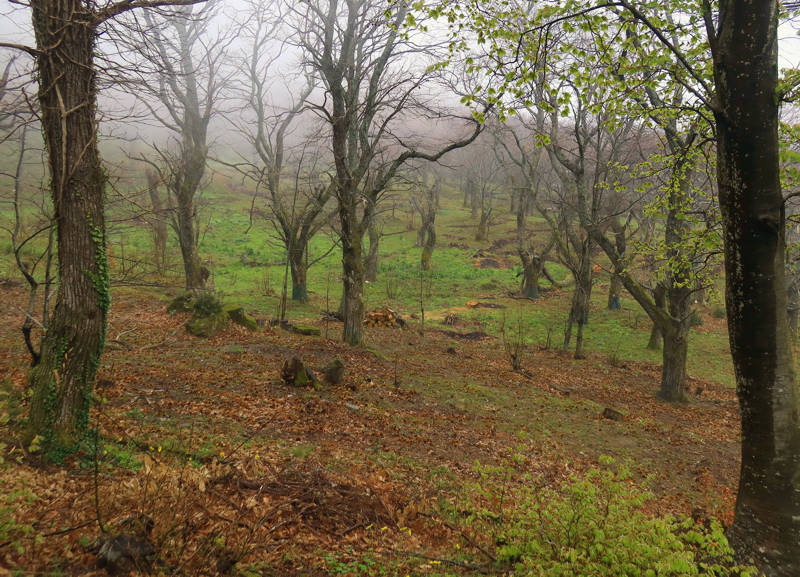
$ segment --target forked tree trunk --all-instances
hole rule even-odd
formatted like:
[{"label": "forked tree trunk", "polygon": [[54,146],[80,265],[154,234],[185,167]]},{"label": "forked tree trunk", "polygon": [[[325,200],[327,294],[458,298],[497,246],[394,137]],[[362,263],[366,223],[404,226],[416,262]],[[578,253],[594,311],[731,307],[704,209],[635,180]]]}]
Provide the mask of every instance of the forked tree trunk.
[{"label": "forked tree trunk", "polygon": [[39,435],[49,456],[56,459],[75,448],[87,429],[93,387],[104,346],[107,314],[110,302],[104,214],[105,178],[97,147],[96,118],[96,77],[93,59],[96,31],[95,17],[80,0],[32,0],[30,4],[36,41],[40,51],[37,58],[42,127],[48,156],[57,240],[60,281],[51,323],[43,339],[41,362],[29,372],[29,381],[32,392],[27,440]]},{"label": "forked tree trunk", "polygon": [[741,558],[755,561],[769,577],[800,576],[800,432],[798,399],[786,312],[785,251],[785,215],[779,173],[777,74],[777,52],[778,0],[753,3],[724,0],[720,1],[720,31],[712,47],[714,61],[719,199],[723,218],[728,326],[742,420],[741,468],[734,521],[729,537]]}]

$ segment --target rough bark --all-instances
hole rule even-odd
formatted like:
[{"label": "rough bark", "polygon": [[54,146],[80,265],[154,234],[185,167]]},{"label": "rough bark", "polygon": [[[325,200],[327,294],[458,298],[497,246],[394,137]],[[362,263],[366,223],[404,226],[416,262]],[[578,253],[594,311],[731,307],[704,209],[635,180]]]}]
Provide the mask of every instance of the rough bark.
[{"label": "rough bark", "polygon": [[28,426],[29,437],[40,436],[49,455],[55,459],[75,447],[87,429],[89,411],[96,373],[104,347],[107,314],[110,302],[105,242],[104,203],[105,178],[97,147],[96,117],[96,74],[93,60],[96,30],[95,15],[79,0],[33,0],[30,4],[36,43],[40,51],[37,57],[41,117],[51,177],[50,188],[57,227],[57,245],[60,281],[51,323],[43,340],[41,362],[29,372],[29,381],[32,393]]},{"label": "rough bark", "polygon": [[712,45],[716,89],[717,161],[719,196],[723,219],[728,325],[741,413],[742,433],[740,478],[731,541],[741,558],[754,560],[769,577],[800,575],[800,434],[797,393],[786,311],[786,290],[784,260],[785,215],[779,176],[777,73],[777,49],[778,1],[772,0],[758,3],[724,0],[720,4],[720,30]]}]

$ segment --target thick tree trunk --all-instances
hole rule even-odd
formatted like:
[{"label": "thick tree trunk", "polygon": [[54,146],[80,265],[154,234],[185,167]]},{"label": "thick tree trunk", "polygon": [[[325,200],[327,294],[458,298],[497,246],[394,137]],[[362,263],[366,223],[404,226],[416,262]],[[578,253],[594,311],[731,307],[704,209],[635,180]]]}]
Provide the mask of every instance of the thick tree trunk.
[{"label": "thick tree trunk", "polygon": [[539,290],[539,280],[545,260],[540,257],[528,255],[522,258],[523,265],[522,278],[523,276],[521,291],[523,297],[534,299],[538,299],[540,295]]},{"label": "thick tree trunk", "polygon": [[152,210],[151,223],[154,247],[153,251],[156,268],[159,274],[163,274],[165,269],[167,236],[167,225],[164,204],[158,190],[160,179],[158,173],[154,170],[147,170],[146,174],[148,186],[148,193]]},{"label": "thick tree trunk", "polygon": [[480,216],[480,218],[476,233],[475,240],[478,241],[486,241],[488,238],[488,231],[489,221],[490,215],[488,211],[482,210]]},{"label": "thick tree trunk", "polygon": [[686,400],[686,364],[688,348],[688,321],[684,320],[683,322],[675,323],[663,332],[663,346],[661,384],[659,396],[668,401],[677,402]]},{"label": "thick tree trunk", "polygon": [[104,346],[107,314],[110,302],[104,216],[105,178],[97,147],[95,70],[93,59],[96,30],[94,16],[80,0],[32,0],[33,26],[40,53],[37,57],[42,126],[48,155],[57,239],[60,281],[51,323],[43,339],[41,361],[28,373],[32,393],[27,440],[39,435],[50,457],[56,459],[75,447],[87,429],[93,387]]},{"label": "thick tree trunk", "polygon": [[798,423],[798,402],[786,311],[784,206],[779,177],[777,73],[778,0],[750,3],[726,0],[720,1],[720,32],[713,48],[716,89],[717,156],[719,195],[723,219],[728,323],[742,422],[742,459],[734,522],[730,534],[732,543],[743,560],[754,560],[769,577],[800,575],[800,427]]},{"label": "thick tree trunk", "polygon": [[571,325],[578,324],[578,337],[581,341],[576,343],[575,358],[585,358],[582,346],[583,326],[588,323],[592,285],[591,239],[587,236],[581,247],[581,258],[578,270],[573,272],[573,277],[575,281],[575,287],[568,322],[568,329],[565,333],[565,338],[563,347],[565,351],[569,349],[571,334]]},{"label": "thick tree trunk", "polygon": [[343,230],[342,240],[343,260],[343,295],[342,299],[344,324],[343,333],[343,341],[352,346],[358,346],[362,344],[363,338],[363,328],[364,306],[363,302],[364,270],[364,262],[362,254],[361,236],[360,232],[355,231],[345,235]]},{"label": "thick tree trunk", "polygon": [[430,270],[432,257],[436,244],[436,235],[435,226],[436,208],[434,203],[430,202],[422,216],[423,220],[422,235],[422,241],[421,245],[423,248],[421,255],[421,268],[426,271]]}]

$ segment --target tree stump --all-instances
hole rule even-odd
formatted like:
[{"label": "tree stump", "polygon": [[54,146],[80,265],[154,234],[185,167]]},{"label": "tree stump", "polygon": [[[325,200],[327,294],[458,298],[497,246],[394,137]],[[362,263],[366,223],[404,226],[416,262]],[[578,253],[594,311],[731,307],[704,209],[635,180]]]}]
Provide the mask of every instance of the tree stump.
[{"label": "tree stump", "polygon": [[321,385],[315,374],[305,366],[303,362],[295,356],[291,359],[284,362],[281,373],[281,378],[287,385],[301,387],[312,385],[316,390]]},{"label": "tree stump", "polygon": [[323,379],[325,383],[334,385],[341,384],[344,376],[344,364],[339,358],[335,358],[323,368],[324,375]]}]

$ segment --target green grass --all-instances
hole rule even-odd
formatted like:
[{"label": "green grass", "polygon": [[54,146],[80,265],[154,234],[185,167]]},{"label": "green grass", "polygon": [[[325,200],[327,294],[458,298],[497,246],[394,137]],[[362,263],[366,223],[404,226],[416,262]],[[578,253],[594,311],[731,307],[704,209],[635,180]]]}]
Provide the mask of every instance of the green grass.
[{"label": "green grass", "polygon": [[[552,347],[560,347],[571,296],[567,269],[551,262],[547,269],[566,287],[535,302],[509,299],[506,295],[519,289],[519,266],[512,242],[497,250],[489,250],[493,242],[514,238],[514,220],[504,201],[498,201],[488,243],[474,241],[475,228],[468,209],[461,207],[461,192],[446,188],[437,222],[438,244],[433,256],[433,270],[423,273],[419,267],[421,249],[414,246],[417,231],[405,231],[407,216],[400,207],[392,221],[390,213],[385,214],[377,281],[366,285],[364,295],[366,311],[386,304],[407,315],[418,313],[423,303],[429,328],[450,309],[458,309],[458,315],[470,325],[498,336],[504,321],[509,335],[515,332],[521,320],[523,339],[529,347],[542,347],[549,340]],[[262,220],[250,225],[250,196],[213,189],[205,194],[200,219],[200,256],[210,264],[213,284],[227,304],[241,306],[264,317],[277,315],[286,267],[284,252],[268,223]],[[591,317],[585,329],[585,349],[615,363],[631,360],[660,363],[660,352],[646,349],[651,323],[631,297],[623,297],[622,311],[608,311],[605,307],[607,279],[602,273],[593,291]],[[288,301],[287,312],[290,319],[319,319],[320,309],[338,309],[341,292],[341,255],[336,248],[308,271],[310,301],[304,304]],[[726,334],[694,329],[690,337],[689,375],[733,385],[734,381]],[[152,252],[150,232],[146,223],[109,224],[109,240],[113,279],[119,280],[132,269],[122,259],[147,260]],[[177,290],[182,286],[182,267],[176,242],[172,234],[168,248],[169,272],[165,281]],[[473,257],[479,248],[492,253],[507,264],[509,268],[476,268]],[[309,256],[312,260],[330,249],[332,240],[325,231],[312,239]],[[8,238],[0,238],[0,274],[16,275],[10,259]],[[489,300],[506,308],[464,310],[465,302],[474,299]],[[531,229],[543,229],[537,218],[529,218]],[[31,243],[30,252],[34,254],[38,243]],[[110,218],[121,209],[111,207]]]}]

